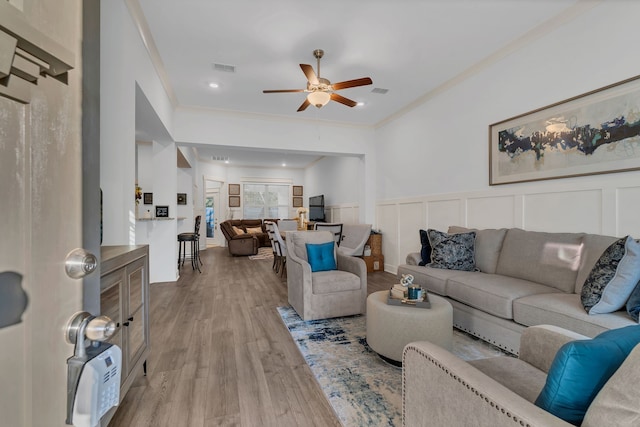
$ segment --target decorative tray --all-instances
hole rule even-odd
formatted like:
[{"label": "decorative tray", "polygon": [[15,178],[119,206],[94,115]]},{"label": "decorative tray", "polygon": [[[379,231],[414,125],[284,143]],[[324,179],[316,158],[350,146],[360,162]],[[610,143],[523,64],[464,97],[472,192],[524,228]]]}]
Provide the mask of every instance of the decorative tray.
[{"label": "decorative tray", "polygon": [[411,300],[406,298],[402,299],[391,298],[391,292],[389,292],[387,303],[389,305],[402,306],[418,308],[424,308],[428,309],[431,308],[431,304],[429,300],[427,292],[423,292],[423,298],[416,300]]}]

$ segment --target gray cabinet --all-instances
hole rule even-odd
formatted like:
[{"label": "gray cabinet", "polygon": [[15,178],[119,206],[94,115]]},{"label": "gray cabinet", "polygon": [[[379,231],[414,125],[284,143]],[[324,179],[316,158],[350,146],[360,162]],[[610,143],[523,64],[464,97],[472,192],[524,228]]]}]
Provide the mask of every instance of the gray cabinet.
[{"label": "gray cabinet", "polygon": [[101,251],[101,314],[109,316],[118,326],[117,331],[109,341],[122,349],[123,360],[121,386],[121,400],[127,392],[140,369],[146,368],[146,361],[149,349],[149,286],[148,263],[148,245],[137,245],[135,246],[102,246]]}]

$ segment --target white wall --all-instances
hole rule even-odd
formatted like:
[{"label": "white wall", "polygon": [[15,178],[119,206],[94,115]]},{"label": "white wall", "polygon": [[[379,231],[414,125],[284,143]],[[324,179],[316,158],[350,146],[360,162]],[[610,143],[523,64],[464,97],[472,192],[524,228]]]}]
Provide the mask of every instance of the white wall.
[{"label": "white wall", "polygon": [[152,105],[153,113],[166,129],[171,129],[172,106],[151,62],[129,12],[123,0],[101,1],[101,94],[100,101],[101,117],[100,181],[103,192],[103,245],[133,244],[135,240],[135,182],[136,100],[136,84],[145,98],[144,103]]},{"label": "white wall", "polygon": [[451,223],[479,227],[521,227],[526,229],[548,231],[579,231],[616,235],[633,234],[640,238],[640,227],[634,212],[640,211],[640,171],[490,187],[488,183],[488,125],[619,81],[639,74],[640,57],[631,54],[633,40],[640,40],[640,27],[636,22],[640,12],[640,3],[624,2],[604,2],[560,27],[550,31],[494,63],[477,71],[464,81],[435,95],[419,107],[376,130],[377,172],[377,226],[382,229],[386,269],[393,272],[409,252],[419,248],[418,229],[427,227],[445,229]]},{"label": "white wall", "polygon": [[308,196],[325,195],[325,209],[328,222],[359,223],[359,202],[364,199],[362,192],[364,185],[365,162],[363,156],[356,157],[336,156],[326,156],[306,169],[305,178],[305,206],[308,206]]}]

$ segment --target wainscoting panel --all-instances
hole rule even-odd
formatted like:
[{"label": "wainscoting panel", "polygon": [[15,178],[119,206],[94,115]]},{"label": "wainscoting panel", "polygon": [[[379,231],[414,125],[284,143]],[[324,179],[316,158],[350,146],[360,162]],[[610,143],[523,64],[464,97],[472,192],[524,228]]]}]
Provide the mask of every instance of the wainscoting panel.
[{"label": "wainscoting panel", "polygon": [[636,174],[596,175],[588,179],[526,184],[516,186],[493,188],[487,191],[436,195],[384,201],[378,201],[374,228],[380,228],[383,233],[383,253],[385,257],[385,270],[395,274],[399,265],[404,263],[407,254],[419,248],[419,228],[431,228],[446,231],[450,224],[476,228],[504,228],[517,227],[529,230],[552,232],[583,232],[619,236],[630,235],[640,239],[640,184]]},{"label": "wainscoting panel", "polygon": [[616,236],[632,235],[636,238],[640,238],[640,187],[629,187],[627,188],[619,188],[616,192],[617,223]]},{"label": "wainscoting panel", "polygon": [[[397,268],[398,263],[399,245],[398,231],[399,225],[398,206],[395,204],[391,204],[387,205],[378,205],[376,214],[377,222],[377,227],[373,226],[382,232],[382,247],[383,255],[385,255],[385,271],[389,271],[389,269]],[[387,253],[391,258],[389,261],[386,259]],[[392,264],[388,267],[387,267],[388,263]]]},{"label": "wainscoting panel", "polygon": [[435,200],[427,202],[427,222],[429,228],[446,231],[449,225],[462,225],[466,224],[462,215],[463,199],[459,198],[458,199],[440,200]]},{"label": "wainscoting panel", "polygon": [[481,229],[500,228],[512,228],[516,226],[515,219],[515,207],[516,199],[514,195],[495,197],[496,196],[479,197],[472,197],[467,200],[467,210],[466,214],[468,227]]},{"label": "wainscoting panel", "polygon": [[524,196],[523,205],[523,228],[529,230],[552,232],[583,232],[587,230],[594,233],[602,234],[602,189],[532,194]]},{"label": "wainscoting panel", "polygon": [[359,223],[359,207],[356,205],[346,205],[344,206],[330,206],[325,209],[326,218],[327,222],[333,222],[347,224],[355,224]]},{"label": "wainscoting panel", "polygon": [[[424,203],[420,202],[415,202],[411,203],[403,203],[398,205],[398,231],[399,243],[398,241],[399,254],[407,254],[411,252],[415,252],[420,250],[419,229],[424,228],[425,220]],[[419,224],[423,225],[416,227]]]}]

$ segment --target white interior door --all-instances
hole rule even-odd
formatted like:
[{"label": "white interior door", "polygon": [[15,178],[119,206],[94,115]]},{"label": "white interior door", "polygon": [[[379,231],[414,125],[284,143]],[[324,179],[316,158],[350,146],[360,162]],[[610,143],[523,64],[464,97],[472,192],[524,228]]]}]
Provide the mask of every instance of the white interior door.
[{"label": "white interior door", "polygon": [[207,199],[206,207],[207,231],[207,246],[224,246],[224,237],[219,227],[222,208],[220,202],[220,193],[218,188],[207,192],[206,201]]},{"label": "white interior door", "polygon": [[[0,234],[0,273],[12,272],[28,299],[26,311],[15,319],[18,323],[0,327],[0,426],[61,427],[65,425],[67,376],[66,361],[73,353],[73,346],[65,342],[64,333],[68,319],[82,308],[82,281],[71,279],[65,273],[64,263],[67,253],[82,245],[81,58],[82,1],[77,0],[61,0],[53,2],[25,0],[17,2],[22,11],[6,1],[0,1],[0,77],[9,72],[0,86]],[[39,72],[57,59],[72,67],[67,76],[42,76]],[[21,45],[39,59],[34,61],[21,51]],[[5,274],[0,276],[0,289],[8,286]],[[17,307],[4,295],[5,309]],[[36,80],[37,84],[24,78],[25,74]],[[58,72],[49,67],[50,74]],[[23,79],[14,74],[23,74]]]}]

